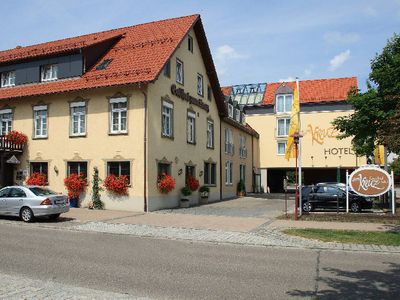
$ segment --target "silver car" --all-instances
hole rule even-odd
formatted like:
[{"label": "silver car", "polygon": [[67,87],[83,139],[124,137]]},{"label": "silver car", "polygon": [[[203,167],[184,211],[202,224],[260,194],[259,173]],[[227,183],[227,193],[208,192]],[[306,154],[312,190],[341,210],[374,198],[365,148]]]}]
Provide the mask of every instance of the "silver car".
[{"label": "silver car", "polygon": [[61,213],[69,212],[69,204],[65,195],[58,194],[46,188],[35,186],[9,186],[1,189],[0,192],[0,215],[15,216],[19,216],[24,222],[30,222],[35,218],[33,217],[47,216],[53,219],[57,219]]}]

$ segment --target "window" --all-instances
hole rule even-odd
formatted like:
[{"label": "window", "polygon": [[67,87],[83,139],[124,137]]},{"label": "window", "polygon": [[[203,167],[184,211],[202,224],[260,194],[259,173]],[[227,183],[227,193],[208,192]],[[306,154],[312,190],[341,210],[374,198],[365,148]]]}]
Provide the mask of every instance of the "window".
[{"label": "window", "polygon": [[121,98],[116,98],[110,99],[111,111],[111,133],[127,133],[127,100],[126,96]]},{"label": "window", "polygon": [[193,39],[189,34],[188,37],[188,50],[193,53]]},{"label": "window", "polygon": [[246,165],[241,164],[240,167],[240,180],[245,181],[246,179]]},{"label": "window", "polygon": [[212,90],[210,86],[207,86],[207,99],[211,101],[212,99]]},{"label": "window", "polygon": [[165,76],[169,78],[170,78],[170,70],[171,72],[170,68],[171,70],[170,64],[171,66],[170,61],[169,59],[165,65],[164,64],[163,72],[164,76]]},{"label": "window", "polygon": [[96,68],[96,70],[105,70],[112,61],[112,59],[106,59],[102,61]]},{"label": "window", "polygon": [[277,119],[277,136],[281,137],[284,136],[288,136],[290,124],[290,118],[281,118]]},{"label": "window", "polygon": [[188,112],[187,115],[187,141],[188,143],[195,144],[196,140],[194,139],[196,138],[195,133],[195,117],[196,117],[195,113],[191,112]]},{"label": "window", "polygon": [[228,105],[228,113],[230,118],[234,118],[234,110],[233,105],[229,104]]},{"label": "window", "polygon": [[243,112],[241,115],[241,123],[244,125],[246,125],[246,116]]},{"label": "window", "polygon": [[240,123],[240,115],[241,117],[240,110],[239,109],[235,109],[235,120]]},{"label": "window", "polygon": [[292,105],[293,95],[289,94],[285,95],[277,95],[276,98],[276,112],[279,113],[290,113],[292,108]]},{"label": "window", "polygon": [[240,158],[246,158],[247,156],[246,139],[246,137],[244,136],[240,136],[240,145],[239,154]]},{"label": "window", "polygon": [[173,135],[173,125],[172,127],[173,121],[173,104],[169,102],[163,101],[162,104],[162,136],[165,137],[172,137]]},{"label": "window", "polygon": [[48,163],[46,162],[31,162],[30,165],[30,174],[36,173],[40,173],[46,175],[46,178],[48,178]]},{"label": "window", "polygon": [[206,162],[204,164],[204,184],[207,185],[216,185],[216,163],[212,163]]},{"label": "window", "polygon": [[204,95],[203,82],[203,76],[199,74],[197,74],[197,91],[198,95],[202,96]]},{"label": "window", "polygon": [[231,161],[226,161],[225,166],[225,184],[228,185],[232,185],[233,181],[233,162]]},{"label": "window", "polygon": [[196,176],[195,170],[195,166],[190,165],[186,165],[185,170],[185,183],[186,183],[189,177],[190,176],[195,178]]},{"label": "window", "polygon": [[48,130],[47,129],[47,105],[42,105],[38,106],[34,106],[33,111],[34,109],[34,134],[35,138],[46,138]]},{"label": "window", "polygon": [[234,153],[233,137],[233,133],[231,129],[229,128],[225,128],[225,153],[233,155]]},{"label": "window", "polygon": [[214,148],[214,122],[211,120],[207,120],[207,148]]},{"label": "window", "polygon": [[4,110],[0,110],[0,123],[1,121],[0,135],[5,135],[12,130],[12,117],[13,117],[11,109],[2,109]]},{"label": "window", "polygon": [[118,162],[108,162],[107,165],[107,175],[114,175],[119,177],[120,176],[124,175],[128,177],[128,181],[130,182],[130,162],[128,161],[120,161]]},{"label": "window", "polygon": [[285,155],[286,151],[286,141],[284,142],[278,142],[277,147],[277,151],[278,155]]},{"label": "window", "polygon": [[67,162],[67,175],[69,176],[72,174],[83,174],[86,179],[87,177],[87,162]]},{"label": "window", "polygon": [[70,104],[71,118],[71,135],[75,136],[79,136],[87,134],[86,133],[86,106],[85,102],[75,102]]},{"label": "window", "polygon": [[56,80],[58,77],[58,66],[55,64],[48,64],[50,65],[45,65],[41,67],[41,81],[47,81]]},{"label": "window", "polygon": [[181,83],[179,84],[184,84],[184,69],[183,62],[178,59],[177,58],[176,65],[176,82]]},{"label": "window", "polygon": [[26,197],[26,193],[22,190],[19,188],[11,188],[9,191],[8,197],[17,198]]},{"label": "window", "polygon": [[164,174],[169,175],[171,175],[171,165],[168,163],[158,163],[158,176],[160,176]]},{"label": "window", "polygon": [[8,71],[10,72],[5,72],[1,73],[1,87],[7,87],[14,86],[15,84],[15,71]]}]

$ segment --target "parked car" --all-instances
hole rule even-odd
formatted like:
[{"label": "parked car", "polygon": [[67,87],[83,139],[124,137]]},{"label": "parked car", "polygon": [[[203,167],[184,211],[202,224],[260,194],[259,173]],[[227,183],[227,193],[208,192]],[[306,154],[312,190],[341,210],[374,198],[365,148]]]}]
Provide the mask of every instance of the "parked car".
[{"label": "parked car", "polygon": [[[336,209],[338,200],[339,200],[339,208],[341,209],[346,208],[346,192],[344,188],[339,185],[335,184],[318,184],[315,186],[306,186],[302,188],[302,209],[307,212],[312,211],[318,208]],[[352,191],[349,191],[349,209],[353,212],[359,212],[363,209],[371,209],[373,204],[373,199],[365,197],[358,195]]]},{"label": "parked car", "polygon": [[25,222],[31,222],[36,217],[47,216],[52,219],[57,219],[61,213],[69,212],[69,204],[66,196],[52,191],[46,188],[35,186],[10,186],[0,189],[0,215],[14,216],[18,216]]}]

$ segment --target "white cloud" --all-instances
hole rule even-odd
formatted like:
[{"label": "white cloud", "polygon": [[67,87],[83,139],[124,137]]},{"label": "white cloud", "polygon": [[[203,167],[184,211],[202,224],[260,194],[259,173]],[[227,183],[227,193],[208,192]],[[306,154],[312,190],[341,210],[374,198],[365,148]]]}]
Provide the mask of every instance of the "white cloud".
[{"label": "white cloud", "polygon": [[350,58],[350,51],[349,49],[347,50],[342,52],[337,55],[330,60],[330,70],[333,71],[340,67],[345,62]]},{"label": "white cloud", "polygon": [[292,76],[289,76],[285,79],[280,79],[277,81],[282,82],[291,82],[296,81],[296,78]]},{"label": "white cloud", "polygon": [[240,59],[244,59],[248,58],[248,56],[237,52],[234,48],[228,45],[223,45],[219,47],[218,47],[214,56],[215,58],[215,63],[219,74],[222,75],[226,73],[228,69],[228,66],[231,61]]},{"label": "white cloud", "polygon": [[326,32],[323,36],[324,40],[328,43],[333,44],[342,43],[355,43],[359,41],[360,40],[360,36],[356,33],[342,33],[337,31],[334,31],[330,32]]},{"label": "white cloud", "polygon": [[376,9],[371,6],[366,6],[363,10],[365,15],[372,17],[378,16],[377,15],[378,13]]}]

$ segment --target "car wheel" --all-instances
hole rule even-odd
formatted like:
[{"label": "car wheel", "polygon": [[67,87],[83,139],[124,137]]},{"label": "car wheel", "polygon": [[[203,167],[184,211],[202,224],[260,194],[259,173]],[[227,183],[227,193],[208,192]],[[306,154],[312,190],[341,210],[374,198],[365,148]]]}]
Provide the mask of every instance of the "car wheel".
[{"label": "car wheel", "polygon": [[32,210],[28,207],[23,207],[20,212],[20,218],[25,222],[29,222],[33,221],[34,217]]},{"label": "car wheel", "polygon": [[51,220],[55,220],[59,218],[60,214],[53,214],[49,216],[50,221]]},{"label": "car wheel", "polygon": [[312,211],[313,208],[311,203],[309,202],[304,202],[302,205],[302,207],[303,211],[308,212]]},{"label": "car wheel", "polygon": [[355,213],[359,212],[361,211],[361,207],[360,207],[359,203],[355,202],[352,202],[350,206],[351,211]]}]

